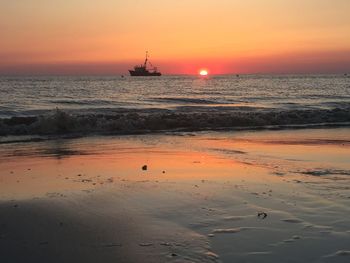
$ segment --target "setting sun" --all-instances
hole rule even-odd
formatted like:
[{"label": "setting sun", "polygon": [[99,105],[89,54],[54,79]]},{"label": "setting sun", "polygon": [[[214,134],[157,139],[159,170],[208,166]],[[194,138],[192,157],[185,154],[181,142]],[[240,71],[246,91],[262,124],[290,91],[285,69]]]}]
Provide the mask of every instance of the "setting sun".
[{"label": "setting sun", "polygon": [[208,71],[206,70],[200,70],[199,74],[202,76],[207,76],[208,75]]}]

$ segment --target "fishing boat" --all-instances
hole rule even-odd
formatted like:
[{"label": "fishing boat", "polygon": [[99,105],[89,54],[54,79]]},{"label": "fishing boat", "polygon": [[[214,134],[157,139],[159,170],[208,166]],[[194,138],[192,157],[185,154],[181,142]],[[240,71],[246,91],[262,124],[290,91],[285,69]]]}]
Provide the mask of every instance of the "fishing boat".
[{"label": "fishing boat", "polygon": [[[146,52],[146,57],[144,63],[140,65],[136,65],[133,70],[129,70],[130,75],[133,76],[161,76],[161,74],[157,69],[157,67],[154,67],[151,63],[148,58],[149,58],[148,52]],[[148,63],[152,68],[147,68]]]}]

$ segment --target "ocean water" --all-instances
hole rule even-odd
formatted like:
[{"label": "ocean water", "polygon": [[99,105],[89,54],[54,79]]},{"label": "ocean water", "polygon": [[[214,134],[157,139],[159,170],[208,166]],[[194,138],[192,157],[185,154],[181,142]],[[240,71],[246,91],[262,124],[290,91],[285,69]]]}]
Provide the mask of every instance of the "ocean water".
[{"label": "ocean water", "polygon": [[188,76],[134,77],[125,76],[105,77],[60,76],[24,77],[0,77],[0,135],[15,135],[69,133],[130,133],[184,129],[193,130],[228,128],[285,126],[292,125],[346,125],[350,120],[350,76],[344,75],[227,75],[206,77]]}]

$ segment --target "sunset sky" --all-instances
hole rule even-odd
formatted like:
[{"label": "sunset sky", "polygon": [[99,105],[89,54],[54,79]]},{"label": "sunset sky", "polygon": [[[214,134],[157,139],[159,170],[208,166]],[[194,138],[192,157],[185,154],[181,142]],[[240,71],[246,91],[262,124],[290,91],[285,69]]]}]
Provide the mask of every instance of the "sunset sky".
[{"label": "sunset sky", "polygon": [[146,50],[150,51],[152,61],[165,74],[192,74],[204,67],[214,74],[243,73],[342,73],[350,70],[350,0],[175,0],[62,0],[58,1],[38,0],[0,0],[0,74],[122,74],[135,64],[142,62]]}]

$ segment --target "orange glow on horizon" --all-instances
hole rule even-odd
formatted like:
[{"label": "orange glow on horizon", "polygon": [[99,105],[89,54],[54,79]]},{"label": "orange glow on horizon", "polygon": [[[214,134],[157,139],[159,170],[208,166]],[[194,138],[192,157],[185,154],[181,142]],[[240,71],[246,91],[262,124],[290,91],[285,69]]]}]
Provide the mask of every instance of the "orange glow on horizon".
[{"label": "orange glow on horizon", "polygon": [[126,73],[129,68],[143,61],[145,49],[151,51],[151,61],[165,74],[197,74],[204,61],[210,66],[210,74],[274,72],[347,72],[350,65],[350,17],[348,13],[350,1],[338,0],[313,0],[305,1],[297,0],[269,1],[253,0],[249,1],[209,0],[177,1],[149,0],[140,0],[136,7],[131,1],[94,0],[61,0],[56,6],[44,1],[28,0],[24,1],[2,1],[0,11],[1,20],[0,63],[0,74],[21,72],[28,73],[70,73],[105,74]]},{"label": "orange glow on horizon", "polygon": [[199,74],[202,76],[207,76],[208,75],[208,71],[204,69],[200,70]]}]

